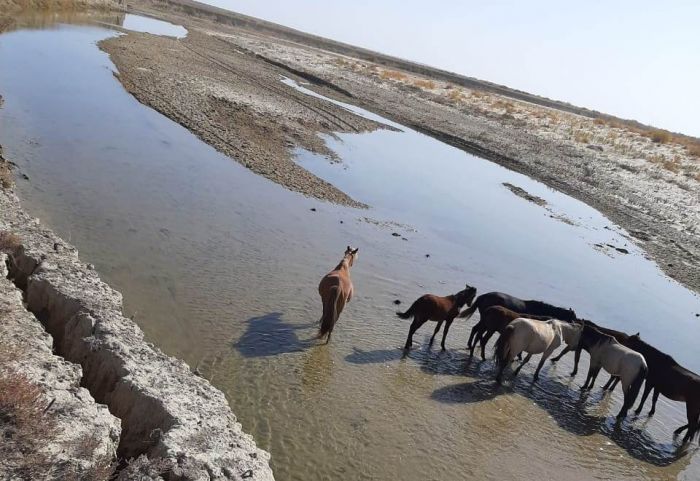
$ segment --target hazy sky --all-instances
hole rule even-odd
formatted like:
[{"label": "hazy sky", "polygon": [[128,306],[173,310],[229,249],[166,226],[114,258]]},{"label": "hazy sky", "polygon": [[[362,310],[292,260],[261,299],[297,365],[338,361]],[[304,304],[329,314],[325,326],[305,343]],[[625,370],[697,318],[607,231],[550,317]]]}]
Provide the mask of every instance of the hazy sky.
[{"label": "hazy sky", "polygon": [[210,4],[269,20],[302,30],[538,94],[700,137],[700,0],[651,1],[639,0],[566,2],[559,0],[504,1],[412,0],[356,0],[343,2],[330,0],[205,0]]}]

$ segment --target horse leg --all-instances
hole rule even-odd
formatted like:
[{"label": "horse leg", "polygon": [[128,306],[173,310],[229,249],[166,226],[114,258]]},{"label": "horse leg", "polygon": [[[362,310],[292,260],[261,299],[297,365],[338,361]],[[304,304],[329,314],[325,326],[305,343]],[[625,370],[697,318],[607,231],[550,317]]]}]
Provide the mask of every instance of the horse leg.
[{"label": "horse leg", "polygon": [[473,347],[476,344],[475,337],[477,334],[481,333],[481,321],[478,322],[480,323],[475,324],[472,328],[470,332],[470,334],[467,345],[471,350],[472,355],[473,353]]},{"label": "horse leg", "polygon": [[446,338],[454,318],[451,318],[446,320],[445,330],[444,328],[441,344],[442,351],[446,350],[445,343]]},{"label": "horse leg", "polygon": [[506,367],[510,365],[513,359],[513,357],[512,353],[509,353],[507,357],[503,361],[499,367],[499,368],[498,372],[496,376],[496,380],[497,384],[501,384],[502,375]]},{"label": "horse leg", "polygon": [[611,375],[609,379],[606,383],[602,388],[604,391],[609,389],[614,383],[618,378],[616,378],[616,376]]},{"label": "horse leg", "polygon": [[[473,338],[470,335],[470,339],[468,343],[468,348],[470,353],[470,357],[473,357],[474,350],[476,346],[481,340],[483,336],[483,332],[480,328],[476,334],[475,334]],[[473,329],[476,329],[476,325],[475,328]]]},{"label": "horse leg", "polygon": [[412,344],[412,339],[413,335],[419,327],[423,325],[426,321],[425,319],[415,316],[413,321],[410,327],[408,337],[404,349],[407,350],[411,348]]},{"label": "horse leg", "polygon": [[570,374],[570,376],[574,376],[577,374],[579,361],[580,359],[582,348],[578,347],[575,351],[575,356],[574,369]]},{"label": "horse leg", "polygon": [[653,416],[655,412],[656,405],[660,392],[658,388],[655,388],[654,391],[652,398],[652,407],[648,415]]},{"label": "horse leg", "polygon": [[554,343],[557,343],[557,345],[555,346],[550,345],[543,353],[534,374],[534,381],[538,380],[540,370],[541,370],[545,362],[554,351],[554,350],[560,346],[558,344],[555,339]]},{"label": "horse leg", "polygon": [[524,365],[529,361],[532,355],[533,354],[528,353],[524,360],[521,363],[515,370],[513,374],[513,377],[516,377],[519,372]]},{"label": "horse leg", "polygon": [[635,410],[635,414],[638,415],[641,413],[644,403],[645,403],[648,396],[651,391],[653,386],[647,381],[646,380],[645,383],[643,394],[637,409]]},{"label": "horse leg", "polygon": [[615,378],[612,384],[609,389],[611,392],[614,391],[614,390],[620,381],[620,377],[615,377]]},{"label": "horse leg", "polygon": [[551,362],[554,363],[558,362],[562,357],[572,350],[572,348],[567,345],[561,352],[559,355],[551,359]]},{"label": "horse leg", "polygon": [[688,425],[687,426],[688,430],[682,441],[684,444],[692,439],[698,429],[698,417],[700,414],[700,406],[696,406],[694,400],[687,400],[686,403],[686,409],[687,413]]},{"label": "horse leg", "polygon": [[443,322],[442,320],[437,322],[437,325],[432,336],[430,340],[429,345],[432,345],[436,336],[440,330]]},{"label": "horse leg", "polygon": [[597,367],[594,371],[593,376],[591,380],[591,385],[590,383],[589,389],[591,389],[593,388],[598,375],[601,369],[601,367]]},{"label": "horse leg", "polygon": [[687,425],[684,425],[675,430],[674,429],[673,435],[674,437],[678,436],[681,432],[689,428],[689,424],[685,424]]},{"label": "horse leg", "polygon": [[487,332],[487,333],[481,340],[481,356],[482,360],[486,360],[485,352],[485,348],[490,339],[494,334],[496,331],[491,330]]},{"label": "horse leg", "polygon": [[595,378],[597,377],[599,370],[600,372],[601,367],[594,366],[590,366],[589,369],[588,375],[585,383],[583,387],[582,388],[583,390],[592,389],[593,386],[595,382]]}]

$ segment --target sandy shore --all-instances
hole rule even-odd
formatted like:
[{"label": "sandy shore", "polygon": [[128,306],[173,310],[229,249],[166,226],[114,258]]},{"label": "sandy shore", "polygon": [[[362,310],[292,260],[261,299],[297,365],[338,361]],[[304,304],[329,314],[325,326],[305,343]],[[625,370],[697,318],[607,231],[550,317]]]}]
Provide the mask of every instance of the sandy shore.
[{"label": "sandy shore", "polygon": [[593,206],[629,232],[631,236],[670,277],[700,292],[700,161],[691,147],[667,138],[655,139],[652,132],[606,118],[599,119],[494,93],[437,80],[276,37],[247,26],[235,27],[186,14],[161,11],[144,1],[135,2],[136,10],[187,26],[190,33],[186,40],[162,39],[147,35],[131,34],[101,43],[118,67],[122,82],[138,99],[164,113],[249,168],[293,190],[342,204],[361,205],[362,199],[350,199],[339,190],[298,167],[293,161],[294,149],[301,147],[333,157],[316,133],[366,131],[379,126],[279,84],[280,75],[311,82],[311,88],[327,96],[357,105],[428,135],[532,177]]},{"label": "sandy shore", "polygon": [[361,203],[297,165],[293,160],[295,149],[301,148],[327,156],[332,161],[336,157],[318,134],[333,135],[337,132],[366,132],[383,126],[322,100],[305,95],[281,83],[281,69],[230,46],[230,43],[193,29],[185,40],[141,34],[132,34],[102,41],[99,46],[108,53],[118,69],[121,82],[136,98],[186,127],[202,139],[255,172],[300,193],[341,204],[362,207]]}]

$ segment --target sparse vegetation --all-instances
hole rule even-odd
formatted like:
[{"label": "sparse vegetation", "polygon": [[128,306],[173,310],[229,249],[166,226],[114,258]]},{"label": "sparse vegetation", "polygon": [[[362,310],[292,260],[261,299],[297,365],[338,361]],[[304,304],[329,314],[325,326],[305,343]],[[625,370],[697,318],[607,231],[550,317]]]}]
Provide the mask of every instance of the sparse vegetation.
[{"label": "sparse vegetation", "polygon": [[144,479],[153,479],[158,478],[172,470],[174,466],[172,461],[162,458],[149,459],[146,455],[142,455],[137,458],[127,461],[127,465],[120,472],[116,480],[121,481]]},{"label": "sparse vegetation", "polygon": [[18,248],[21,244],[21,240],[19,236],[11,232],[5,231],[0,231],[0,251],[12,252]]},{"label": "sparse vegetation", "polygon": [[[111,479],[115,471],[115,467],[110,456],[104,456],[83,471],[77,472],[72,466],[59,463],[43,450],[47,443],[61,434],[50,416],[46,415],[47,409],[53,401],[47,398],[43,389],[14,367],[21,357],[21,350],[7,344],[0,344],[0,440],[0,472],[9,475],[8,479],[84,481],[105,481]],[[81,440],[75,455],[83,459],[91,459],[99,444],[97,437],[88,437]],[[6,314],[0,311],[0,319]]]},{"label": "sparse vegetation", "polygon": [[663,144],[667,143],[671,140],[671,136],[670,132],[658,129],[650,132],[646,135],[655,143],[663,143]]},{"label": "sparse vegetation", "polygon": [[672,172],[677,173],[680,171],[681,165],[677,161],[673,160],[662,160],[661,164],[663,168]]},{"label": "sparse vegetation", "polygon": [[436,87],[436,83],[430,80],[418,79],[413,82],[413,84],[417,87],[423,88],[426,89],[435,89]]},{"label": "sparse vegetation", "polygon": [[13,178],[9,164],[0,157],[0,185],[2,188],[9,189],[13,186]]},{"label": "sparse vegetation", "polygon": [[585,130],[581,129],[578,129],[573,132],[573,137],[576,142],[587,144],[590,143],[591,139],[591,133]]},{"label": "sparse vegetation", "polygon": [[448,99],[449,99],[455,102],[459,102],[464,101],[465,97],[462,92],[456,89],[451,89],[447,94]]},{"label": "sparse vegetation", "polygon": [[407,75],[401,72],[393,70],[384,70],[380,73],[380,77],[383,79],[388,79],[392,80],[401,81],[408,79]]},{"label": "sparse vegetation", "polygon": [[700,159],[700,142],[698,143],[685,145],[686,150],[688,154],[699,159]]},{"label": "sparse vegetation", "polygon": [[7,346],[0,346],[0,440],[0,471],[5,472],[3,465],[12,467],[17,479],[44,479],[51,466],[51,460],[39,450],[45,443],[47,438],[53,435],[55,428],[50,419],[44,418],[43,413],[47,403],[40,388],[28,380],[26,376],[16,372],[10,366],[18,359],[18,351]]}]

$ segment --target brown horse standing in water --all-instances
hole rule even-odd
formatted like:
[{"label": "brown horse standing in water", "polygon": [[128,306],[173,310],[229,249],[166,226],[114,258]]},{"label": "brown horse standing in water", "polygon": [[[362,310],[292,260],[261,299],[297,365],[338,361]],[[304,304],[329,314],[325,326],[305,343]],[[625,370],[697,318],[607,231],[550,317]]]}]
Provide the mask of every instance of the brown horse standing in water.
[{"label": "brown horse standing in water", "polygon": [[346,303],[351,300],[353,293],[353,285],[350,276],[350,268],[354,263],[358,256],[358,248],[354,249],[348,246],[342,259],[339,264],[320,281],[319,288],[319,293],[321,297],[323,306],[323,313],[319,323],[321,324],[317,338],[320,339],[327,335],[326,344],[330,341],[332,331]]},{"label": "brown horse standing in water", "polygon": [[426,294],[417,299],[405,313],[397,312],[397,316],[403,319],[407,319],[413,316],[413,321],[410,327],[408,337],[404,349],[409,350],[412,344],[412,338],[415,331],[427,321],[436,321],[437,325],[430,341],[431,346],[444,321],[446,324],[441,343],[442,350],[445,350],[445,340],[452,322],[459,312],[460,309],[466,304],[470,306],[476,294],[477,289],[466,284],[466,288],[456,294],[445,297],[430,294]]}]

